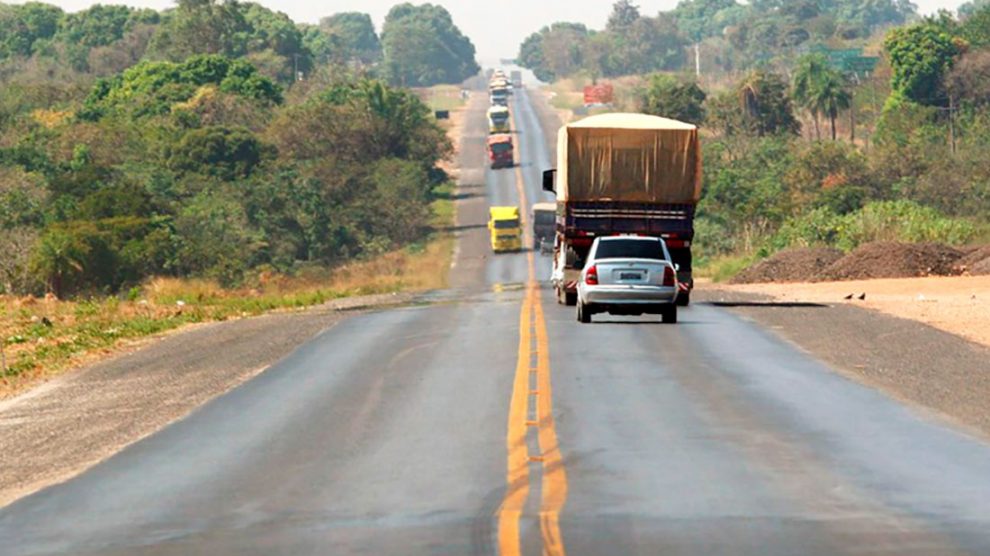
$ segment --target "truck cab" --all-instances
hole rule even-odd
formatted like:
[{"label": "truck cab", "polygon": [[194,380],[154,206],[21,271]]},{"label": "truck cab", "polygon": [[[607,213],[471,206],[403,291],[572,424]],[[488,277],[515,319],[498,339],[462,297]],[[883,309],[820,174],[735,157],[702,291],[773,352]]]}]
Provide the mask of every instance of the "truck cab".
[{"label": "truck cab", "polygon": [[510,132],[510,113],[508,108],[503,106],[494,106],[489,109],[487,114],[490,134],[504,134]]},{"label": "truck cab", "polygon": [[497,253],[522,250],[522,234],[519,208],[514,206],[499,206],[490,208],[490,215],[488,226],[490,233],[490,238],[493,251]]},{"label": "truck cab", "polygon": [[505,134],[498,134],[489,136],[488,143],[488,151],[491,169],[510,168],[514,166],[514,148],[511,135]]},{"label": "truck cab", "polygon": [[507,85],[503,83],[499,83],[490,88],[490,104],[493,106],[499,106],[508,107],[510,93]]}]

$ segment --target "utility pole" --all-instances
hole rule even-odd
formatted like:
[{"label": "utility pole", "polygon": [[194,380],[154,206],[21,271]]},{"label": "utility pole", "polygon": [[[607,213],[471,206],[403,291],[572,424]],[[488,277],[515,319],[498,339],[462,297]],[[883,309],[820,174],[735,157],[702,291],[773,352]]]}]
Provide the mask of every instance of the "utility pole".
[{"label": "utility pole", "polygon": [[695,53],[695,60],[696,78],[700,80],[701,75],[700,52],[700,42],[696,42],[694,47]]}]

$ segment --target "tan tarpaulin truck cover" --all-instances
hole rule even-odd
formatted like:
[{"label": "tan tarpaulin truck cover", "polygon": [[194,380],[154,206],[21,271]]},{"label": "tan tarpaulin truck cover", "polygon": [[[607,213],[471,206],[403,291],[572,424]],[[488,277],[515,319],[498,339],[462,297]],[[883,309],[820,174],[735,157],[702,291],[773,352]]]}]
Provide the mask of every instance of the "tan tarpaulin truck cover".
[{"label": "tan tarpaulin truck cover", "polygon": [[692,204],[701,198],[701,157],[697,126],[682,122],[643,114],[614,113],[589,117],[561,128],[558,137],[558,172],[557,179],[558,201],[592,201],[605,200],[648,203]]}]

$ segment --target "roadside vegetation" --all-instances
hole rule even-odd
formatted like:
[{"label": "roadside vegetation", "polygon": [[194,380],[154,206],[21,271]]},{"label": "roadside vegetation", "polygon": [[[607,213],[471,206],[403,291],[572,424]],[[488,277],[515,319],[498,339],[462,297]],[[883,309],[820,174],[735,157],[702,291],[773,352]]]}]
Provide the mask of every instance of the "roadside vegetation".
[{"label": "roadside vegetation", "polygon": [[461,107],[457,84],[478,71],[473,48],[441,7],[399,4],[390,13],[380,38],[366,13],[335,14],[316,25],[297,25],[284,15],[252,3],[180,0],[176,8],[160,12],[104,5],[73,14],[45,4],[0,5],[0,323],[7,377],[59,367],[120,341],[193,323],[316,304],[343,296],[443,287],[453,242],[446,232],[452,218],[450,177],[441,168],[453,149],[444,123],[435,120],[433,110]]},{"label": "roadside vegetation", "polygon": [[846,251],[877,241],[934,242],[956,245],[990,242],[990,179],[986,158],[990,135],[990,6],[983,2],[964,5],[956,15],[945,12],[922,19],[909,2],[845,0],[737,3],[733,0],[684,0],[672,11],[649,17],[628,1],[617,1],[606,28],[598,32],[560,23],[541,30],[521,45],[519,60],[543,78],[554,80],[557,103],[573,103],[580,87],[604,78],[614,85],[616,109],[652,113],[701,125],[705,152],[705,185],[697,220],[696,271],[723,280],[762,258],[791,247],[835,247]]}]

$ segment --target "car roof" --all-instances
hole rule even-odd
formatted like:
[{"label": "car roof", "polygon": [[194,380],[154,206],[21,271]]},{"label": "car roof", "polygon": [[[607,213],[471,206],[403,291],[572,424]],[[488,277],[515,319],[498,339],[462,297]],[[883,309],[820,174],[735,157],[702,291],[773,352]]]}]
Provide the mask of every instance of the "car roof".
[{"label": "car roof", "polygon": [[651,236],[632,236],[621,235],[617,236],[608,236],[597,238],[601,241],[633,240],[640,241],[662,241],[662,238]]}]

